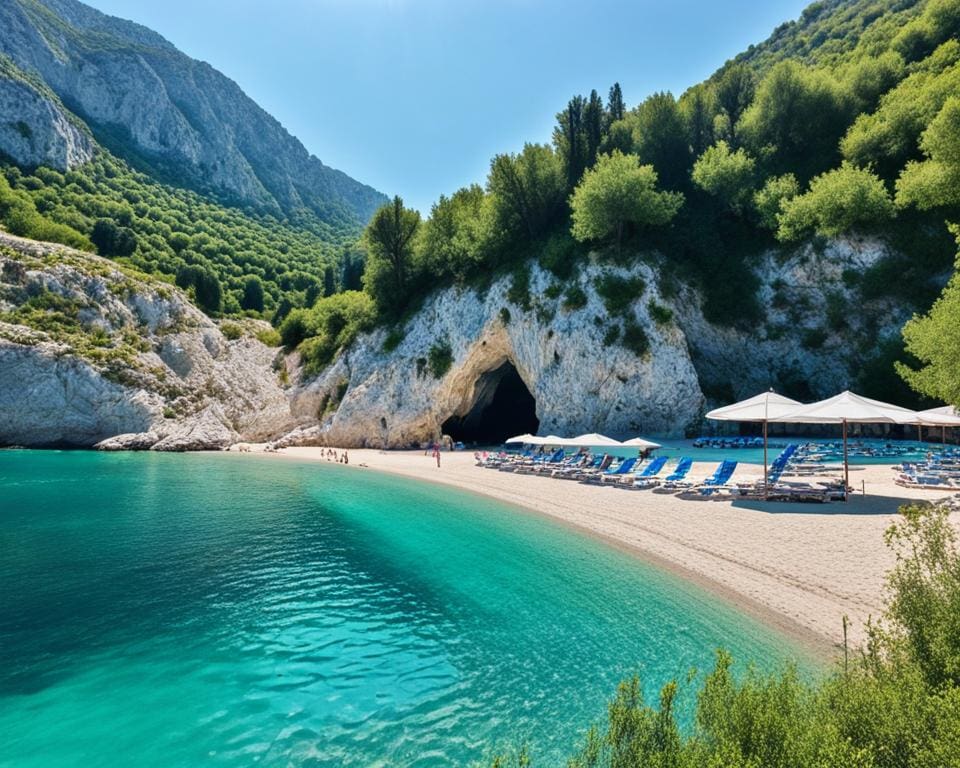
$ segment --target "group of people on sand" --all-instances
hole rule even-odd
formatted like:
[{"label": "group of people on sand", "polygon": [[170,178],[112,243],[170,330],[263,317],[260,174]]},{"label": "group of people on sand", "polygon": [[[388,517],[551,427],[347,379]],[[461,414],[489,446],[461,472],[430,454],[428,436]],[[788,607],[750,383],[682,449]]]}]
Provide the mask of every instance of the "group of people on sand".
[{"label": "group of people on sand", "polygon": [[349,464],[349,458],[347,450],[345,448],[341,453],[332,448],[327,448],[323,453],[324,458],[329,462]]}]

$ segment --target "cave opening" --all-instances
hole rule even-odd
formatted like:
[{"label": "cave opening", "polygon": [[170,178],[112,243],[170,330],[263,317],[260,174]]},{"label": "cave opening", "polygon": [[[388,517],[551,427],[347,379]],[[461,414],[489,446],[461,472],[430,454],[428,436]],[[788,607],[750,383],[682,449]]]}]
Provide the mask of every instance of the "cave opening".
[{"label": "cave opening", "polygon": [[453,415],[442,424],[442,432],[457,441],[482,445],[497,445],[512,436],[528,432],[535,435],[539,427],[539,420],[536,414],[536,402],[513,364],[506,360],[502,365],[481,375],[476,385],[474,402],[464,415]]}]

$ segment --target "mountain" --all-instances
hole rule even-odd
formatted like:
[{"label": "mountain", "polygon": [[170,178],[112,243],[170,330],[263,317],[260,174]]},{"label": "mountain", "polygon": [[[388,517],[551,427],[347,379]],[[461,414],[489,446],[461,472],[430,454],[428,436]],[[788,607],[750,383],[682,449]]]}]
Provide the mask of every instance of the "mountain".
[{"label": "mountain", "polygon": [[[4,114],[13,116],[0,131],[0,150],[27,166],[43,160],[62,169],[75,167],[89,157],[89,138],[84,136],[84,124],[101,145],[153,178],[173,186],[190,188],[225,203],[279,216],[309,211],[330,225],[364,224],[385,198],[381,193],[322,163],[242,91],[237,84],[207,64],[189,58],[155,32],[128,21],[110,17],[75,0],[1,0],[0,5],[0,52],[10,59],[0,69],[0,104],[8,105]],[[14,88],[25,94],[35,112],[49,89],[58,99],[47,101],[43,118],[39,132],[23,116],[9,112],[10,93]],[[28,131],[38,135],[36,144],[48,148],[46,152],[30,151]],[[64,108],[83,123],[73,128]]]}]

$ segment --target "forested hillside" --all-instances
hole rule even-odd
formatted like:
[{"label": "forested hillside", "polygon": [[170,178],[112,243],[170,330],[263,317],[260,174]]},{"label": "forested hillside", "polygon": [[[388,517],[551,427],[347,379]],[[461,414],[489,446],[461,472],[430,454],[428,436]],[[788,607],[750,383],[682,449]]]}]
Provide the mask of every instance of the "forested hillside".
[{"label": "forested hillside", "polygon": [[14,234],[95,251],[187,288],[208,315],[247,313],[278,322],[294,307],[311,306],[318,297],[361,286],[362,257],[353,246],[362,228],[384,196],[321,163],[221,73],[182,54],[157,34],[138,25],[105,15],[74,0],[10,0],[0,4],[0,224]]},{"label": "forested hillside", "polygon": [[[714,323],[756,331],[763,328],[766,309],[756,298],[754,264],[771,247],[787,254],[803,242],[822,248],[829,238],[849,235],[882,238],[893,253],[866,271],[844,273],[844,280],[865,302],[887,296],[917,312],[928,309],[951,272],[956,248],[944,220],[956,219],[955,177],[943,164],[954,157],[936,136],[952,123],[960,98],[960,0],[829,0],[811,5],[803,14],[678,97],[659,91],[630,108],[617,84],[602,98],[598,92],[574,96],[558,114],[551,144],[528,144],[518,153],[495,156],[484,186],[475,185],[440,197],[425,221],[398,200],[379,211],[367,230],[366,293],[292,318],[285,337],[292,343],[313,334],[325,356],[350,337],[343,332],[357,317],[369,319],[371,299],[380,317],[397,318],[415,309],[423,295],[444,282],[483,284],[497,273],[512,272],[518,305],[535,308],[537,298],[527,295],[525,275],[532,257],[557,275],[556,293],[569,292],[569,307],[579,303],[569,280],[590,251],[615,264],[642,258],[658,264],[665,294],[679,281],[696,284],[705,297],[704,314]],[[895,356],[905,359],[901,345],[894,343],[878,367],[891,372]],[[606,286],[621,299],[610,306],[629,306],[631,285]],[[843,325],[847,307],[825,319],[824,335]]]}]

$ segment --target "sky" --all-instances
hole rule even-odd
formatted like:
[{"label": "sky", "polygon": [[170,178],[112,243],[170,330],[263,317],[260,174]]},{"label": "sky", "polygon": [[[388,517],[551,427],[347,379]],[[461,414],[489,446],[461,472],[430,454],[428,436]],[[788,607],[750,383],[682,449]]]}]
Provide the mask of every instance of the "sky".
[{"label": "sky", "polygon": [[106,13],[130,19],[156,30],[188,55],[208,62],[231,78],[322,161],[426,213],[438,196],[474,182],[483,183],[493,155],[520,150],[525,142],[549,142],[556,115],[572,95],[596,89],[605,98],[611,84],[619,80],[629,107],[660,89],[678,94],[711,74],[733,55],[766,38],[779,23],[798,17],[808,0],[375,0],[85,0]]}]

